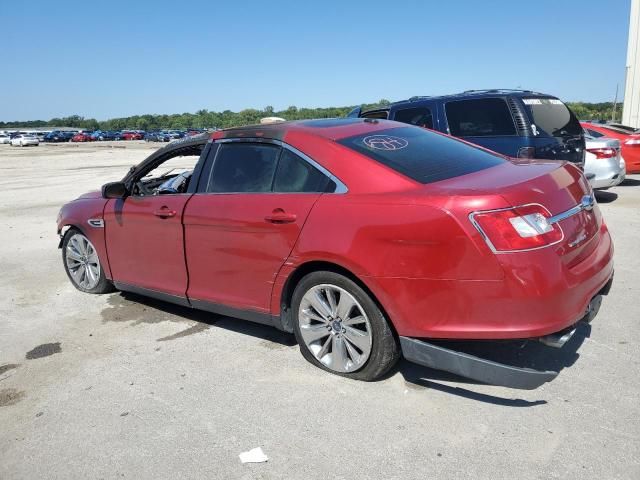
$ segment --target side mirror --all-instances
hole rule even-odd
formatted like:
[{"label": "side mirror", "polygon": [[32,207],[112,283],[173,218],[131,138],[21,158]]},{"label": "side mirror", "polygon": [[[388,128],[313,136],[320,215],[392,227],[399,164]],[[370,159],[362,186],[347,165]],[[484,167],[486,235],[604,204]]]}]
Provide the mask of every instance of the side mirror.
[{"label": "side mirror", "polygon": [[126,197],[128,193],[125,184],[122,182],[111,182],[102,186],[102,197],[109,199],[122,199]]}]

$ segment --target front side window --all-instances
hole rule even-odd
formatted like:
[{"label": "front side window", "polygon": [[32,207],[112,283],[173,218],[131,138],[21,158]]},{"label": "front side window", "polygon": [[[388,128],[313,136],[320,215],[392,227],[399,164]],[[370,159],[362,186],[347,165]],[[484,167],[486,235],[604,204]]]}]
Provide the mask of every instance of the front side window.
[{"label": "front side window", "polygon": [[454,136],[467,137],[500,136],[516,135],[516,131],[512,116],[506,102],[501,98],[484,98],[482,99],[451,101],[445,104],[445,108],[450,134]]},{"label": "front side window", "polygon": [[424,108],[411,108],[399,110],[395,112],[394,120],[399,122],[406,123],[426,128],[433,129],[433,121],[431,109],[422,107]]},{"label": "front side window", "polygon": [[306,161],[287,149],[283,149],[281,154],[275,179],[273,192],[298,192],[302,193],[315,192],[326,192],[332,185],[335,190],[335,185],[327,176],[311,165]]},{"label": "front side window", "polygon": [[173,194],[181,194],[186,193],[194,170],[205,144],[203,143],[169,152],[165,157],[158,160],[158,163],[147,170],[142,172],[140,177],[134,182],[132,195],[137,196],[162,195]]},{"label": "front side window", "polygon": [[214,163],[213,170],[206,192],[219,193],[264,192],[271,191],[280,150],[278,146],[264,144],[244,143],[221,144]]}]

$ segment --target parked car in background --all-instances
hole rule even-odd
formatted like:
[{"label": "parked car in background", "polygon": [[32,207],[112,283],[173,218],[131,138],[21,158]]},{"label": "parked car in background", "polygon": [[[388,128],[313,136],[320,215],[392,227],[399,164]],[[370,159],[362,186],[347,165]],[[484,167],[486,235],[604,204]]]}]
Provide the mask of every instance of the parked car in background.
[{"label": "parked car in background", "polygon": [[54,131],[46,136],[44,141],[53,143],[68,142],[72,139],[76,132],[70,131]]},{"label": "parked car in background", "polygon": [[11,138],[9,135],[5,134],[0,134],[0,144],[10,144],[11,142]]},{"label": "parked car in background", "polygon": [[125,140],[141,140],[144,138],[144,134],[138,131],[123,131],[121,135],[122,139]]},{"label": "parked car in background", "polygon": [[120,132],[114,131],[100,131],[92,133],[92,138],[99,141],[107,141],[122,140],[122,136],[121,136]]},{"label": "parked car in background", "polygon": [[593,189],[606,189],[617,185],[624,181],[626,173],[625,161],[621,155],[621,145],[618,139],[603,137],[595,138],[585,134],[586,148],[584,171]]},{"label": "parked car in background", "polygon": [[18,146],[22,147],[29,146],[38,146],[40,142],[36,136],[32,134],[20,134],[11,139],[11,146]]},{"label": "parked car in background", "polygon": [[91,137],[91,132],[79,132],[72,136],[71,141],[74,142],[90,142],[95,140]]},{"label": "parked car in background", "polygon": [[[535,161],[519,162],[443,134],[397,122],[348,118],[278,123],[226,130],[170,143],[130,170],[121,181],[112,182],[63,206],[58,216],[63,265],[73,286],[86,293],[106,293],[114,288],[273,326],[295,334],[304,358],[321,369],[355,379],[374,380],[385,374],[403,354],[407,360],[483,381],[518,388],[534,388],[556,377],[557,372],[519,368],[488,361],[442,345],[437,339],[477,340],[537,339],[549,346],[560,347],[574,334],[577,323],[591,321],[612,284],[613,244],[591,189],[579,168],[566,162]],[[176,172],[174,159],[186,170]]]},{"label": "parked car in background", "polygon": [[171,140],[171,136],[166,132],[162,131],[156,131],[152,132],[147,132],[144,137],[145,142],[146,141],[155,142],[168,142]]},{"label": "parked car in background", "polygon": [[40,142],[43,142],[46,135],[50,133],[50,131],[40,131],[38,132],[34,132],[33,135],[37,137]]},{"label": "parked car in background", "polygon": [[360,108],[354,109],[348,116],[375,119],[388,119],[436,130],[468,141],[511,157],[548,159],[569,161],[581,167],[584,162],[584,133],[575,115],[562,101],[550,95],[524,90],[493,89],[489,90],[470,90],[459,94],[428,97],[413,97],[408,100],[397,102],[383,108],[362,112]]},{"label": "parked car in background", "polygon": [[626,129],[610,125],[588,122],[582,122],[582,126],[587,134],[594,138],[606,137],[618,139],[621,144],[621,153],[626,165],[626,173],[631,174],[640,173],[640,134],[631,132]]}]

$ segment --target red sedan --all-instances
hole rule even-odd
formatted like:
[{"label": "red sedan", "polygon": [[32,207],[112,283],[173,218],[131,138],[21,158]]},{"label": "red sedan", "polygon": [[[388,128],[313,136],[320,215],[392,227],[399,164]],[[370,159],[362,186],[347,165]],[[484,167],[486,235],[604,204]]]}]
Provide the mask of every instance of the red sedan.
[{"label": "red sedan", "polygon": [[104,185],[101,192],[88,193],[62,207],[58,221],[64,267],[73,285],[83,292],[104,293],[114,288],[273,326],[296,335],[303,356],[313,364],[334,373],[362,380],[375,380],[390,369],[402,353],[408,360],[486,382],[520,388],[534,388],[556,376],[557,372],[515,368],[447,348],[431,339],[539,339],[549,346],[561,346],[572,335],[578,322],[592,319],[611,284],[613,272],[612,241],[585,177],[573,165],[550,161],[516,161],[433,131],[385,120],[335,119],[279,123],[221,131],[172,143],[133,168],[121,181]]},{"label": "red sedan", "polygon": [[80,132],[76,134],[71,138],[72,143],[73,142],[90,142],[94,140],[89,133],[84,132]]},{"label": "red sedan", "polygon": [[123,132],[121,136],[123,140],[141,140],[145,137],[144,136],[141,132]]},{"label": "red sedan", "polygon": [[583,129],[591,136],[595,138],[604,137],[614,138],[620,141],[622,152],[622,156],[625,161],[627,174],[640,173],[640,134],[636,134],[622,128],[604,124],[598,124],[587,122],[581,122]]}]

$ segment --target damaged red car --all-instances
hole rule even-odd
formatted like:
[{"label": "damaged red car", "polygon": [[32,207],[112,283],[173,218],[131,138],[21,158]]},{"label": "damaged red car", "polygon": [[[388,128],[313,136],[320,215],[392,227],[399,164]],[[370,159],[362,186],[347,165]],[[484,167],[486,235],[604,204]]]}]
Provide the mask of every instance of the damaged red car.
[{"label": "damaged red car", "polygon": [[562,347],[580,322],[591,321],[612,284],[614,246],[586,178],[574,165],[552,161],[516,161],[443,134],[391,121],[370,119],[329,119],[280,123],[225,130],[172,143],[130,170],[121,181],[105,184],[101,191],[86,194],[62,207],[58,220],[64,268],[74,286],[85,293],[104,293],[116,289],[268,325],[295,334],[303,356],[314,365],[333,373],[365,381],[382,377],[402,355],[409,361],[493,384],[530,389],[554,378],[558,372],[519,368],[443,347],[440,340],[537,339],[552,347]]}]

